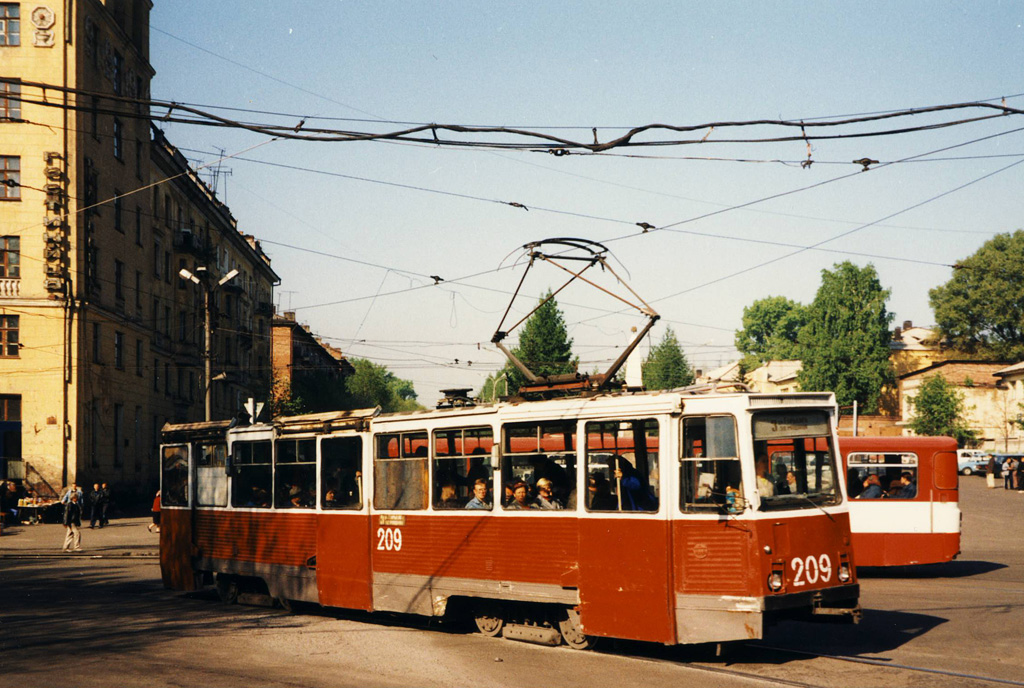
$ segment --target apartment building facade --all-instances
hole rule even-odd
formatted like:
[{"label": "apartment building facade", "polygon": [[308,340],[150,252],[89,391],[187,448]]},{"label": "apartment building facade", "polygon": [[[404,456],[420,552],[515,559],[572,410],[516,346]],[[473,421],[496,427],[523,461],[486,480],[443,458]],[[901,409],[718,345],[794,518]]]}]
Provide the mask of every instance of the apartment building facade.
[{"label": "apartment building facade", "polygon": [[[78,2],[0,2],[0,439],[0,477],[22,478],[44,493],[59,490],[62,485],[105,480],[121,492],[150,490],[157,478],[155,446],[163,423],[203,419],[206,385],[214,390],[214,417],[229,417],[239,409],[239,399],[269,387],[271,292],[278,279],[255,239],[239,234],[235,220],[160,131],[151,127],[147,102],[154,71],[149,62],[149,0],[78,0]],[[233,270],[239,273],[211,295],[214,382],[204,380],[204,291]],[[183,267],[203,275],[199,283],[179,277]]]}]

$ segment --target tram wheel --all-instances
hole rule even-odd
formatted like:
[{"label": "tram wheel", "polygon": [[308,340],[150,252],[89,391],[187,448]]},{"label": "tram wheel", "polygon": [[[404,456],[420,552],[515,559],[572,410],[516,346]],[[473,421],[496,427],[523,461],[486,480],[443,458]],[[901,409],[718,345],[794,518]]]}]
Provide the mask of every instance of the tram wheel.
[{"label": "tram wheel", "polygon": [[489,637],[495,637],[500,635],[505,623],[501,606],[494,602],[482,602],[477,604],[474,610],[474,620],[480,633]]},{"label": "tram wheel", "polygon": [[569,647],[576,650],[585,650],[593,648],[597,641],[596,637],[586,635],[583,631],[580,624],[580,616],[578,611],[574,609],[565,609],[558,623],[559,629],[564,640]]},{"label": "tram wheel", "polygon": [[284,611],[290,613],[293,611],[292,600],[282,597],[275,597],[274,602]]},{"label": "tram wheel", "polygon": [[216,578],[216,587],[218,596],[223,603],[228,604],[233,604],[237,603],[239,594],[239,587],[237,581],[232,577],[218,574]]}]

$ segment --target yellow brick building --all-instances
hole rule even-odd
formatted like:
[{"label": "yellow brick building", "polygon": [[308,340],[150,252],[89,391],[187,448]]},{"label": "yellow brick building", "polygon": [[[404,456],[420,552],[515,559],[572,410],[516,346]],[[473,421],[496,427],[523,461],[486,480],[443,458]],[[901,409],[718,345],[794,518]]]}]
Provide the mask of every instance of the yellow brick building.
[{"label": "yellow brick building", "polygon": [[[72,482],[109,481],[117,493],[146,493],[156,484],[155,447],[163,423],[203,419],[206,384],[212,384],[213,418],[231,417],[246,396],[259,395],[269,386],[269,331],[273,286],[279,281],[255,239],[239,234],[233,217],[150,121],[147,100],[154,71],[149,62],[149,0],[103,0],[0,3],[0,477],[22,478],[45,493]],[[204,380],[203,290],[234,270],[238,275],[214,292],[213,383]],[[181,269],[207,277],[199,285],[178,276]]]}]

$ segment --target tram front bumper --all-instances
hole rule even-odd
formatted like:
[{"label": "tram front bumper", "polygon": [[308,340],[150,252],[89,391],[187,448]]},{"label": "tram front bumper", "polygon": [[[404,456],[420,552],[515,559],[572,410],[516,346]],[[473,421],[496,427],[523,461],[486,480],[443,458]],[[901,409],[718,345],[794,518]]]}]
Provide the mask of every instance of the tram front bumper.
[{"label": "tram front bumper", "polygon": [[767,617],[775,619],[799,617],[809,615],[811,620],[853,623],[859,623],[861,616],[861,609],[859,603],[859,584],[851,584],[838,587],[776,595],[764,598],[764,610]]}]

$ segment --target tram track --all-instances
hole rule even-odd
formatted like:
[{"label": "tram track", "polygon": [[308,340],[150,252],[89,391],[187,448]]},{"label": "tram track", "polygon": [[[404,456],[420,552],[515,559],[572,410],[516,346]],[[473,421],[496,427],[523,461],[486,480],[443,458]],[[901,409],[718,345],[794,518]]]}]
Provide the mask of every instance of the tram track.
[{"label": "tram track", "polygon": [[853,656],[828,654],[760,644],[756,647],[776,652],[782,652],[800,656],[819,658],[904,671],[933,675],[1000,685],[1019,686],[1024,687],[1024,681],[984,676],[948,670],[914,666],[885,660]]}]

